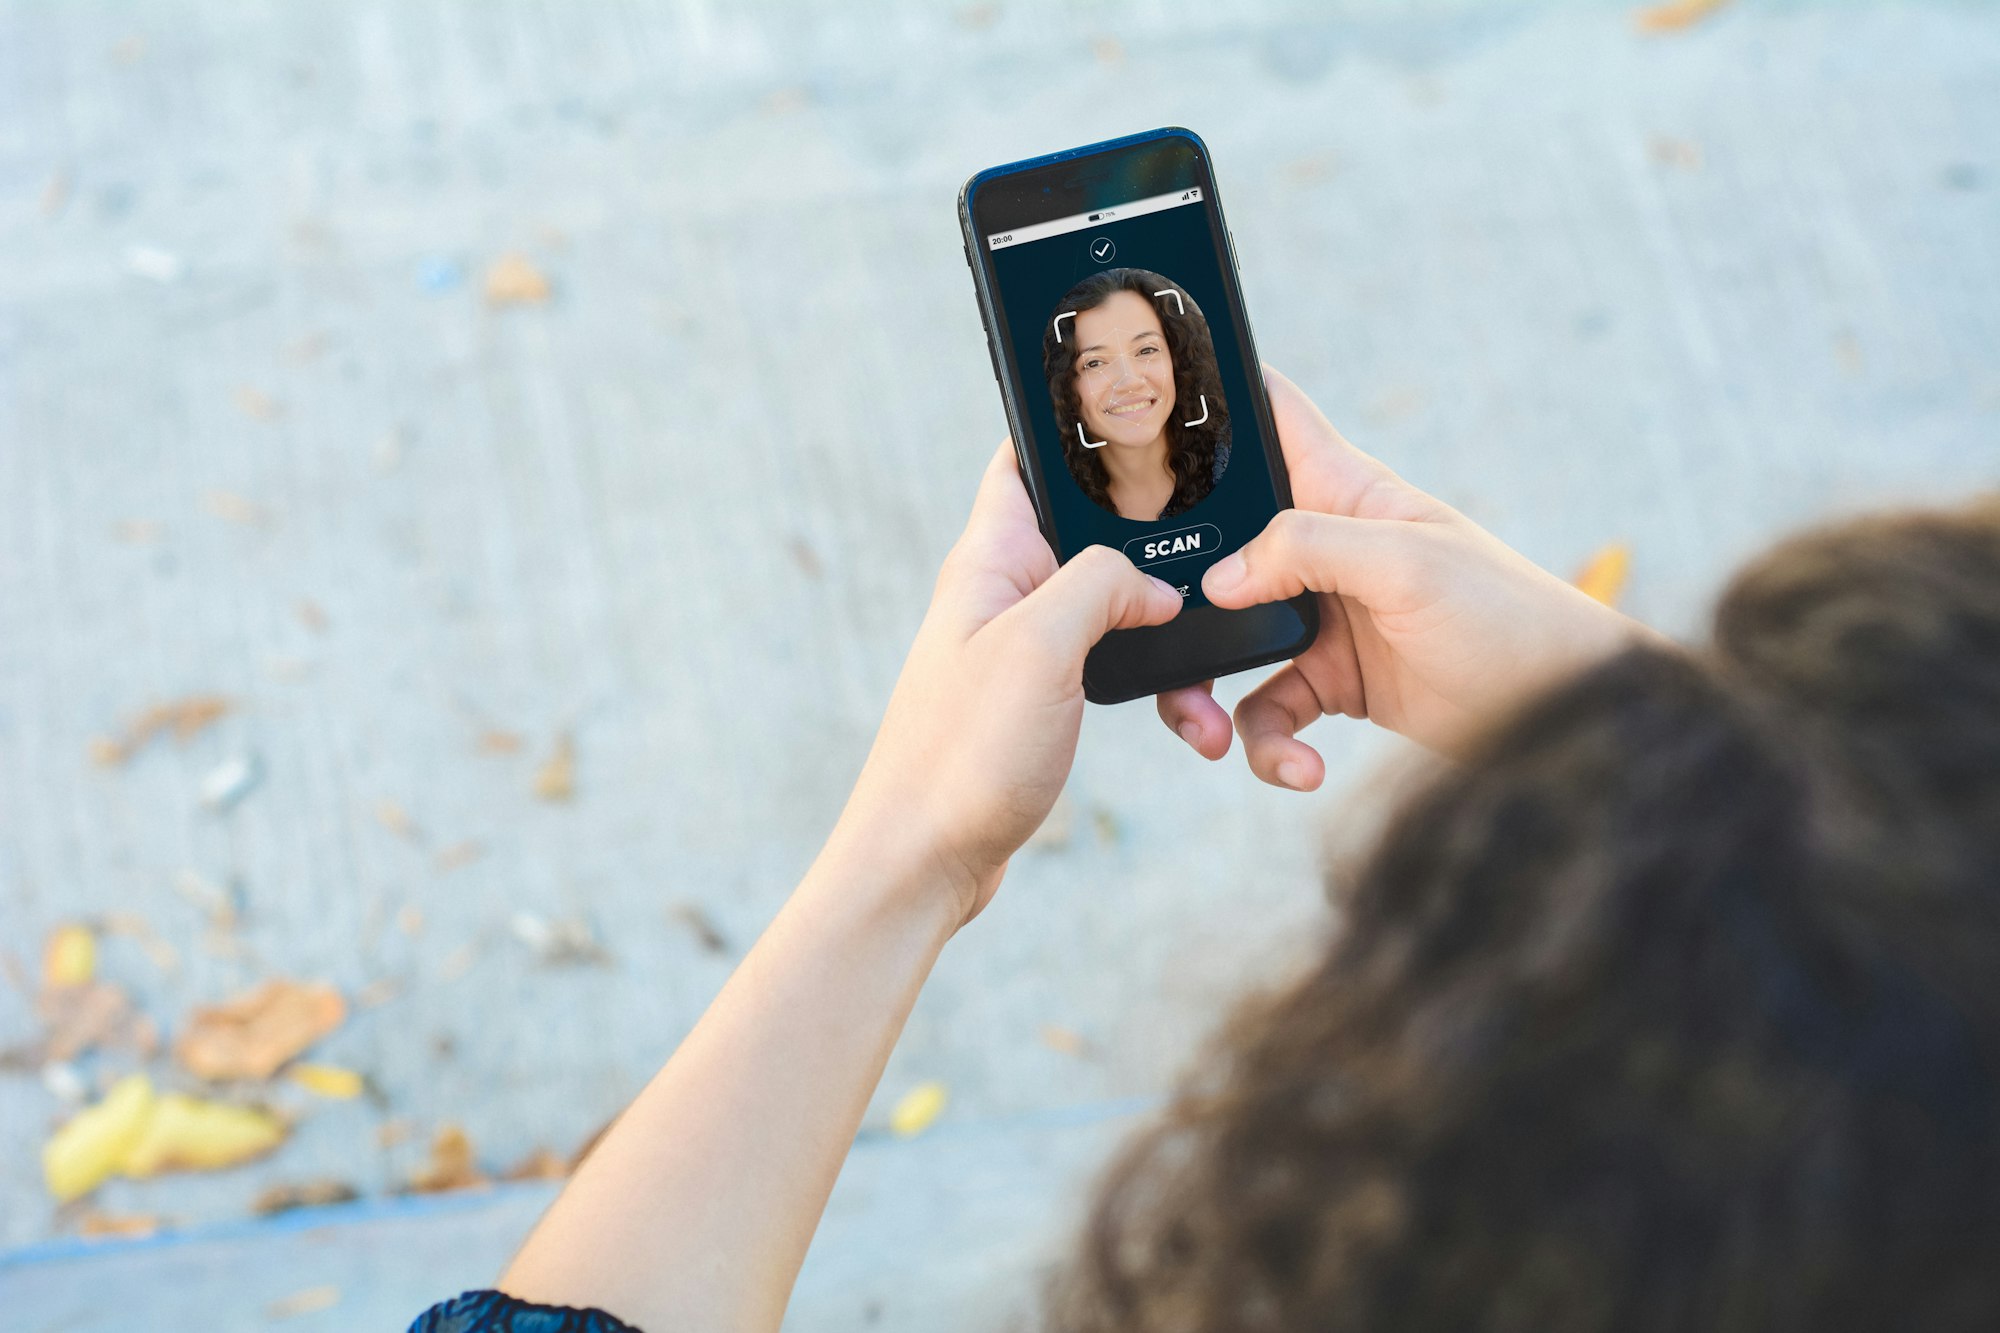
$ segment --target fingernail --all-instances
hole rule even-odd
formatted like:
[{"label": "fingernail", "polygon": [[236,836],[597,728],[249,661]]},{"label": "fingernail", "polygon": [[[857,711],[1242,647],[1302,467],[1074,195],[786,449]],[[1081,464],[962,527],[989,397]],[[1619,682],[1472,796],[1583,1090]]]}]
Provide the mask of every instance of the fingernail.
[{"label": "fingernail", "polygon": [[1306,783],[1306,776],[1303,766],[1296,761],[1285,761],[1280,764],[1277,770],[1277,777],[1282,784],[1295,790],[1304,790]]},{"label": "fingernail", "polygon": [[1247,574],[1246,561],[1239,551],[1230,555],[1210,568],[1203,577],[1204,590],[1211,594],[1228,591],[1242,583]]},{"label": "fingernail", "polygon": [[1197,724],[1191,721],[1181,723],[1177,730],[1179,735],[1189,746],[1198,750],[1201,736],[1201,729]]},{"label": "fingernail", "polygon": [[1148,576],[1151,582],[1161,591],[1172,596],[1177,602],[1181,600],[1179,590],[1173,585],[1155,576]]}]

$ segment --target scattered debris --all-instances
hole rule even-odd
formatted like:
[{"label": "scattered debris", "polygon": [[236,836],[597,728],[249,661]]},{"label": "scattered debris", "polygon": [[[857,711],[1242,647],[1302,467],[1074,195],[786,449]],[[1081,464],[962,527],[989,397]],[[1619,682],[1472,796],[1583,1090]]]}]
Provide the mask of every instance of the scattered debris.
[{"label": "scattered debris", "polygon": [[610,955],[597,939],[587,923],[578,918],[550,920],[535,913],[523,910],[515,913],[509,922],[513,936],[536,954],[539,961],[548,965],[593,963],[601,964],[610,962]]},{"label": "scattered debris", "polygon": [[243,385],[235,388],[232,399],[238,410],[255,420],[269,422],[280,419],[284,414],[284,408],[279,402],[253,386]]},{"label": "scattered debris", "polygon": [[519,734],[497,729],[484,731],[478,738],[477,747],[480,752],[493,755],[504,755],[517,753],[524,747],[524,740]]},{"label": "scattered debris", "polygon": [[422,260],[417,267],[416,280],[419,289],[430,294],[440,294],[454,290],[463,284],[465,276],[463,268],[457,261],[450,258],[434,256]]},{"label": "scattered debris", "polygon": [[73,1064],[63,1061],[51,1061],[42,1067],[41,1080],[45,1089],[58,1100],[67,1104],[78,1105],[88,1100],[89,1090],[81,1074]]},{"label": "scattered debris", "polygon": [[185,869],[176,875],[173,883],[176,893],[205,913],[212,928],[221,931],[234,930],[239,923],[244,908],[242,888],[238,882],[232,881],[228,889],[217,886],[192,869]]},{"label": "scattered debris", "polygon": [[1661,165],[1691,172],[1699,172],[1703,168],[1704,158],[1701,146],[1694,141],[1666,136],[1655,136],[1649,141],[1648,150],[1653,160]]},{"label": "scattered debris", "polygon": [[377,1146],[386,1149],[394,1147],[407,1141],[413,1136],[415,1128],[412,1122],[406,1119],[397,1118],[385,1121],[378,1127],[376,1134]]},{"label": "scattered debris", "polygon": [[415,840],[418,836],[418,830],[413,820],[403,808],[394,802],[386,800],[378,803],[375,809],[376,818],[388,831],[406,839]]},{"label": "scattered debris", "polygon": [[146,244],[136,244],[127,248],[124,257],[125,266],[128,272],[161,284],[171,284],[179,281],[185,274],[185,263],[176,253],[157,246]]},{"label": "scattered debris", "polygon": [[367,1085],[364,1076],[356,1071],[336,1066],[307,1063],[294,1064],[284,1072],[290,1081],[320,1097],[336,1100],[352,1100],[362,1095]]},{"label": "scattered debris", "polygon": [[75,923],[68,923],[52,929],[46,941],[43,956],[42,983],[45,988],[81,986],[93,979],[96,963],[96,935],[89,927]]},{"label": "scattered debris", "polygon": [[165,534],[164,525],[156,521],[140,519],[127,519],[114,523],[112,531],[113,539],[123,544],[139,546],[157,544]]},{"label": "scattered debris", "polygon": [[403,982],[394,978],[379,978],[366,984],[355,994],[353,1002],[357,1009],[373,1009],[395,999],[403,990]]},{"label": "scattered debris", "polygon": [[158,1214],[114,1214],[91,1209],[78,1214],[77,1231],[80,1236],[89,1239],[136,1239],[154,1235],[164,1227],[164,1219]]},{"label": "scattered debris", "polygon": [[1105,806],[1099,805],[1092,808],[1091,817],[1093,832],[1101,846],[1114,846],[1121,840],[1123,833],[1122,825],[1114,811]]},{"label": "scattered debris", "polygon": [[1648,6],[1635,12],[1634,23],[1642,33],[1660,34],[1682,30],[1693,26],[1709,17],[1726,5],[1730,0],[1665,0],[1665,2]]},{"label": "scattered debris", "polygon": [[203,506],[212,515],[223,520],[245,526],[260,527],[268,525],[272,516],[266,508],[236,493],[227,491],[210,491],[203,498]]},{"label": "scattered debris", "polygon": [[472,968],[484,951],[485,943],[484,938],[476,938],[461,945],[445,957],[440,964],[437,977],[443,983],[451,983],[463,978]]},{"label": "scattered debris", "polygon": [[1842,330],[1834,338],[1834,356],[1841,373],[1850,378],[1860,376],[1866,367],[1860,341],[1852,330]]},{"label": "scattered debris", "polygon": [[296,365],[308,363],[321,357],[330,345],[332,339],[323,331],[312,331],[294,340],[283,348],[282,355],[286,361]]},{"label": "scattered debris", "polygon": [[373,453],[374,465],[378,473],[386,475],[397,470],[402,464],[408,440],[408,432],[400,425],[387,430],[376,442]]},{"label": "scattered debris", "polygon": [[42,216],[51,218],[60,214],[67,205],[72,194],[73,180],[71,173],[66,168],[56,168],[50,175],[44,185],[39,205]]},{"label": "scattered debris", "polygon": [[269,1303],[262,1310],[266,1318],[273,1321],[287,1319],[324,1311],[337,1305],[342,1297],[341,1289],[335,1285],[328,1284],[304,1289]]},{"label": "scattered debris", "polygon": [[892,1132],[901,1137],[913,1137],[923,1132],[937,1120],[948,1102],[948,1091],[941,1082],[928,1081],[918,1085],[900,1099],[891,1113],[890,1126]]},{"label": "scattered debris", "polygon": [[479,860],[484,854],[484,847],[478,841],[466,840],[452,845],[440,851],[434,859],[435,869],[441,873],[447,873]]},{"label": "scattered debris", "polygon": [[799,569],[807,577],[818,581],[823,575],[823,565],[816,551],[804,538],[794,536],[786,544],[787,553]]},{"label": "scattered debris", "polygon": [[405,935],[413,938],[422,932],[424,925],[424,915],[422,909],[414,904],[405,904],[397,913],[396,921],[398,929]]},{"label": "scattered debris", "polygon": [[1081,1034],[1067,1028],[1055,1025],[1044,1025],[1040,1032],[1040,1039],[1044,1045],[1061,1054],[1081,1058],[1088,1056],[1092,1044]]},{"label": "scattered debris", "polygon": [[149,1078],[135,1074],[120,1080],[101,1101],[74,1114],[45,1144],[42,1155],[45,1184],[50,1194],[61,1203],[82,1197],[118,1171],[127,1150],[137,1139],[156,1102]]},{"label": "scattered debris", "polygon": [[1623,542],[1607,545],[1591,557],[1573,579],[1574,585],[1596,600],[1607,606],[1616,606],[1629,572],[1630,560],[1630,547]]},{"label": "scattered debris", "polygon": [[433,1193],[485,1186],[490,1180],[478,1169],[471,1141],[460,1126],[448,1123],[440,1127],[433,1139],[429,1163],[409,1179],[405,1188],[408,1193]]},{"label": "scattered debris", "polygon": [[262,764],[256,755],[247,753],[231,757],[213,768],[202,781],[199,791],[200,803],[212,813],[223,814],[232,809],[256,788],[262,777]]},{"label": "scattered debris", "polygon": [[65,1062],[97,1047],[121,1048],[146,1058],[158,1050],[159,1032],[153,1020],[136,1009],[126,991],[116,984],[94,980],[79,985],[45,986],[37,997],[37,1015],[45,1029],[38,1053],[40,1060]]},{"label": "scattered debris", "polygon": [[551,802],[569,801],[574,796],[575,760],[574,741],[567,732],[557,738],[553,752],[536,772],[533,783],[533,793],[540,799]]},{"label": "scattered debris", "polygon": [[485,294],[488,304],[495,307],[510,304],[537,304],[547,302],[551,295],[551,286],[546,276],[524,256],[516,253],[503,256],[488,270],[485,280]]},{"label": "scattered debris", "polygon": [[521,1160],[501,1173],[501,1179],[509,1181],[544,1180],[558,1180],[566,1178],[570,1173],[570,1163],[547,1148],[538,1147]]},{"label": "scattered debris", "polygon": [[130,34],[118,40],[111,48],[112,59],[122,65],[132,65],[143,59],[147,52],[148,44],[146,37],[138,34]]},{"label": "scattered debris", "polygon": [[686,901],[672,905],[668,910],[670,916],[692,932],[703,949],[711,953],[721,954],[729,952],[729,944],[712,919],[700,906]]},{"label": "scattered debris", "polygon": [[1125,54],[1122,44],[1114,37],[1106,35],[1092,39],[1091,50],[1094,58],[1102,65],[1115,66],[1122,64]]},{"label": "scattered debris", "polygon": [[252,1211],[259,1216],[271,1216],[303,1208],[324,1207],[354,1201],[360,1197],[360,1191],[350,1183],[336,1179],[324,1178],[310,1181],[274,1184],[261,1191],[252,1202]]},{"label": "scattered debris", "polygon": [[184,745],[230,711],[233,706],[230,700],[223,696],[196,694],[150,706],[130,721],[118,736],[98,738],[91,743],[92,759],[102,765],[123,764],[164,732],[171,732],[177,743]]},{"label": "scattered debris", "polygon": [[179,967],[179,953],[156,931],[146,919],[133,913],[111,912],[103,915],[98,921],[99,928],[107,936],[131,939],[136,943],[156,968],[166,976],[177,975]]},{"label": "scattered debris", "polygon": [[339,992],[330,985],[273,979],[256,989],[219,1004],[196,1008],[174,1046],[175,1057],[191,1072],[208,1080],[267,1079],[286,1063],[342,1024],[347,1007]]},{"label": "scattered debris", "polygon": [[328,618],[323,608],[314,600],[308,598],[299,600],[295,609],[298,619],[305,628],[316,634],[324,634],[328,627]]}]

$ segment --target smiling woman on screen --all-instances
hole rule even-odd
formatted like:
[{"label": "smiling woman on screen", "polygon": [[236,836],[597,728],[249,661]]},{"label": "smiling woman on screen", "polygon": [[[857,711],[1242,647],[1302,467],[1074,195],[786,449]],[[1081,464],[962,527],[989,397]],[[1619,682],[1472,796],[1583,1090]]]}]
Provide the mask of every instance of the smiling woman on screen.
[{"label": "smiling woman on screen", "polygon": [[1044,367],[1070,473],[1091,500],[1125,518],[1150,521],[1182,514],[1208,495],[1226,467],[1230,451],[1229,420],[1210,331],[1199,307],[1177,284],[1159,274],[1138,268],[1116,268],[1094,275],[1067,292],[1044,334]]}]

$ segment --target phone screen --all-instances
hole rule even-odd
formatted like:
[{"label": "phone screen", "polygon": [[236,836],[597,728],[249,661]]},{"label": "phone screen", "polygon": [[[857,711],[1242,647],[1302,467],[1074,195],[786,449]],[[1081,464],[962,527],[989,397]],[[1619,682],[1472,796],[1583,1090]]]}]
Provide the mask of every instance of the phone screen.
[{"label": "phone screen", "polygon": [[[1178,130],[985,172],[969,183],[964,211],[969,257],[980,282],[1000,380],[1033,495],[1059,559],[1096,543],[1121,549],[1135,565],[1182,591],[1183,615],[1171,626],[1114,634],[1098,657],[1133,687],[1171,677],[1183,684],[1302,650],[1314,627],[1292,606],[1225,612],[1206,603],[1199,581],[1206,568],[1255,537],[1290,499],[1220,210],[1200,141]],[[1151,665],[1141,663],[1132,642],[1119,663],[1120,638],[1146,640]]]}]

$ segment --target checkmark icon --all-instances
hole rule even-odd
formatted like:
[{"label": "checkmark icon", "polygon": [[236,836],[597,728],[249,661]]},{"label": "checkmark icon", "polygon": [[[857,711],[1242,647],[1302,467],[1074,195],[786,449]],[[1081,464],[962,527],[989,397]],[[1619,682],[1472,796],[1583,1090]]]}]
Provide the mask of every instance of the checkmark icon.
[{"label": "checkmark icon", "polygon": [[1088,248],[1091,258],[1095,261],[1101,263],[1107,262],[1115,255],[1115,246],[1109,238],[1099,237],[1091,241]]}]

